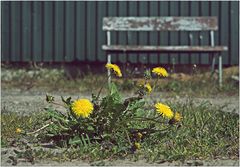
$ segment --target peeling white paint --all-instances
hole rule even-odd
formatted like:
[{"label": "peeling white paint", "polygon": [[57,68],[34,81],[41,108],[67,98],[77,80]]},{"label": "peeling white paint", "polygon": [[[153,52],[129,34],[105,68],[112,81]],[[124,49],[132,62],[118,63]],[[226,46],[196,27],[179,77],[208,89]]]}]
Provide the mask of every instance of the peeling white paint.
[{"label": "peeling white paint", "polygon": [[216,30],[218,29],[216,17],[108,17],[103,19],[103,30],[111,31],[193,31],[212,30]]}]

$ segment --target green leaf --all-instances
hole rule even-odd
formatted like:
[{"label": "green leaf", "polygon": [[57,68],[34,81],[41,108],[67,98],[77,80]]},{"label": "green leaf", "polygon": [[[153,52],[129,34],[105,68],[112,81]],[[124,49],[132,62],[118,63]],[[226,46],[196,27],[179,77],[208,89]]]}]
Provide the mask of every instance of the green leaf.
[{"label": "green leaf", "polygon": [[88,145],[86,141],[84,136],[82,134],[81,137],[84,147],[87,147]]},{"label": "green leaf", "polygon": [[52,118],[56,118],[54,119],[60,120],[64,122],[68,122],[66,118],[65,119],[65,115],[61,114],[63,113],[57,112],[57,111],[50,108],[44,108],[48,113],[48,115]]},{"label": "green leaf", "polygon": [[83,145],[83,143],[81,139],[79,138],[81,137],[76,136],[75,137],[70,139],[69,142],[70,145]]},{"label": "green leaf", "polygon": [[131,102],[128,106],[128,110],[135,110],[141,108],[145,105],[145,103],[144,99],[139,99],[141,100]]},{"label": "green leaf", "polygon": [[91,126],[89,126],[88,125],[87,130],[92,131],[95,129]]},{"label": "green leaf", "polygon": [[120,94],[118,90],[116,85],[113,83],[111,83],[110,86],[110,94],[113,98],[114,101],[116,101],[120,102],[121,100],[122,99]]},{"label": "green leaf", "polygon": [[71,103],[71,97],[68,97],[66,100],[62,97],[64,96],[61,96],[62,102],[66,103],[64,104],[70,105]]}]

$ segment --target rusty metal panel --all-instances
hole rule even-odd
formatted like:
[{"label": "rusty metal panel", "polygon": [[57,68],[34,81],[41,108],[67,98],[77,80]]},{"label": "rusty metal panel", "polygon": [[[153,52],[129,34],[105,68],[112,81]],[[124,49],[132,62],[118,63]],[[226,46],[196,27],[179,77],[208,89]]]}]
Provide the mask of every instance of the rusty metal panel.
[{"label": "rusty metal panel", "polygon": [[104,17],[103,20],[103,30],[108,31],[194,31],[213,30],[218,30],[217,18],[215,17]]}]

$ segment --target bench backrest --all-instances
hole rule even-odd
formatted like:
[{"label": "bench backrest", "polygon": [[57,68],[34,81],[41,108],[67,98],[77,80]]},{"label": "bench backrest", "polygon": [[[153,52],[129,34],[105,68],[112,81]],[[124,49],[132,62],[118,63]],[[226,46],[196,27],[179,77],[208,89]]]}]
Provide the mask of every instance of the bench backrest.
[{"label": "bench backrest", "polygon": [[104,17],[103,20],[103,30],[106,31],[209,31],[218,30],[218,28],[217,17]]}]

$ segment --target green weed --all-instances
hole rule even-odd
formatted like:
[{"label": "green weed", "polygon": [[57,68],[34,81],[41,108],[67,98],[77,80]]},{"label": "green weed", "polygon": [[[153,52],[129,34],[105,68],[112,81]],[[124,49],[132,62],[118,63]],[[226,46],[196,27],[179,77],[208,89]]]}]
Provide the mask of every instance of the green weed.
[{"label": "green weed", "polygon": [[[34,150],[34,156],[38,159],[49,159],[61,162],[70,160],[71,159],[80,159],[91,162],[94,161],[98,161],[106,159],[113,159],[127,156],[133,160],[141,159],[143,158],[150,162],[161,161],[168,161],[179,160],[183,161],[189,159],[212,159],[222,157],[232,158],[237,159],[239,155],[239,128],[239,115],[234,113],[228,113],[221,111],[227,106],[213,106],[207,102],[197,104],[190,100],[183,103],[175,103],[170,105],[183,115],[183,120],[181,126],[174,127],[170,128],[168,132],[161,132],[153,134],[148,138],[144,138],[141,142],[141,149],[133,154],[129,153],[129,150],[120,142],[124,136],[116,131],[115,135],[119,140],[119,144],[113,147],[110,142],[102,145],[97,143],[93,143],[89,145],[67,147],[65,152],[61,153],[55,153],[54,150]],[[2,124],[2,142],[4,141],[8,147],[7,141],[12,141],[9,139],[19,139],[25,137],[15,133],[16,126],[28,130],[44,124],[44,122],[39,122],[39,116],[35,115],[27,116],[22,116],[14,113],[9,114],[3,113],[1,118]],[[140,129],[142,125],[134,125]],[[29,141],[33,141],[35,139],[30,137]]]}]

